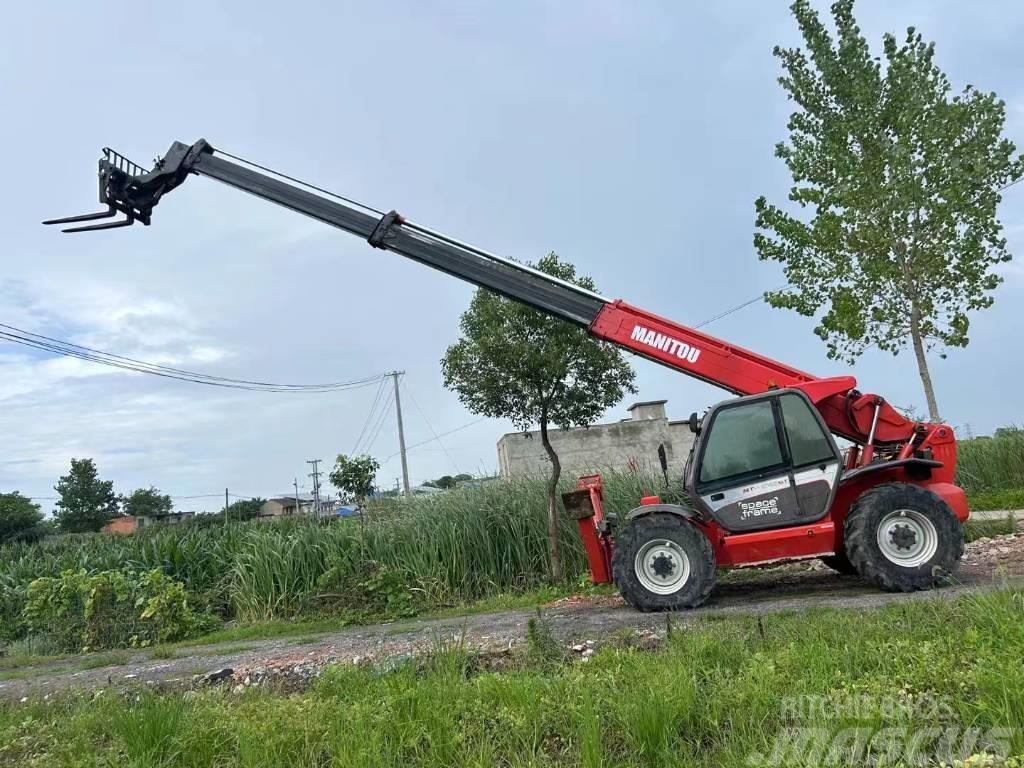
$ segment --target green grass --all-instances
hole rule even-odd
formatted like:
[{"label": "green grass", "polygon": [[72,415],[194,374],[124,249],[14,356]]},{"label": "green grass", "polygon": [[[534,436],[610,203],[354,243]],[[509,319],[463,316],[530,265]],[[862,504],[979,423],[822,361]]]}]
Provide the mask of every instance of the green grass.
[{"label": "green grass", "polygon": [[[969,494],[970,507],[972,511],[1007,510],[1019,510],[1024,509],[1024,488],[1012,488],[985,492],[976,492]],[[1023,476],[1018,482],[1024,482]]]},{"label": "green grass", "polygon": [[7,666],[0,671],[0,680],[11,680],[22,679],[54,673],[68,673],[127,664],[132,658],[134,654],[123,650],[115,650],[75,656],[43,657],[22,657],[16,665]]},{"label": "green grass", "polygon": [[[113,765],[174,767],[339,766],[749,766],[753,754],[771,755],[775,738],[787,727],[811,727],[828,736],[854,725],[874,734],[883,728],[907,728],[916,735],[944,723],[980,729],[1007,728],[1010,753],[1024,755],[1024,593],[1008,590],[975,597],[904,604],[871,611],[822,610],[764,617],[720,617],[677,628],[663,650],[651,653],[610,646],[598,652],[588,664],[523,660],[509,672],[483,672],[461,644],[442,647],[424,664],[409,664],[384,675],[365,668],[337,667],[305,693],[285,697],[257,689],[238,695],[219,689],[188,695],[100,696],[0,706],[0,764],[31,766]],[[852,702],[859,706],[855,713],[835,711]]]},{"label": "green grass", "polygon": [[[0,681],[37,676],[53,671],[74,671],[128,662],[135,655],[150,660],[174,659],[193,654],[185,652],[195,649],[196,654],[230,655],[256,649],[252,641],[282,639],[290,639],[299,644],[315,643],[325,635],[354,625],[343,616],[292,621],[274,620],[252,624],[228,626],[198,638],[160,645],[131,652],[123,651],[103,652],[81,655],[47,655],[32,653],[32,647],[23,643],[14,645],[14,652],[0,658]],[[440,619],[506,610],[533,608],[576,593],[599,595],[615,593],[609,585],[594,587],[587,584],[574,590],[567,586],[555,587],[541,587],[524,593],[503,593],[459,606],[448,606],[423,613],[414,620],[398,620],[387,634],[401,634],[413,630],[420,620]],[[210,648],[227,643],[226,647]]]}]

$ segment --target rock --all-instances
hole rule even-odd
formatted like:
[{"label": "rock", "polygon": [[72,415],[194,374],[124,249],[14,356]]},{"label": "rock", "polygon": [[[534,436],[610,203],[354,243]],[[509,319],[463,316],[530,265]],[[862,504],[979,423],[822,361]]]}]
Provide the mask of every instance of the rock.
[{"label": "rock", "polygon": [[218,683],[231,678],[234,672],[232,668],[227,667],[219,670],[213,671],[205,675],[204,680],[205,683],[210,685]]},{"label": "rock", "polygon": [[24,697],[23,697],[18,701],[23,704],[28,702],[28,697],[26,696]]},{"label": "rock", "polygon": [[233,694],[238,694],[242,693],[245,689],[244,685],[240,684],[237,684],[232,690]]},{"label": "rock", "polygon": [[252,684],[251,676],[247,675],[244,679],[243,684],[248,687]]},{"label": "rock", "polygon": [[594,655],[595,651],[593,647],[588,647],[582,652],[581,656],[583,660],[587,660]]},{"label": "rock", "polygon": [[138,677],[138,675],[133,673],[129,673],[124,675],[124,679],[128,680],[133,679]]},{"label": "rock", "polygon": [[596,643],[592,640],[588,640],[584,642],[586,643],[585,644],[588,649],[593,649]]},{"label": "rock", "polygon": [[581,653],[585,650],[586,646],[582,644],[576,644],[571,647],[572,652]]},{"label": "rock", "polygon": [[635,647],[640,650],[647,651],[654,651],[661,647],[663,643],[663,638],[658,634],[650,630],[638,630],[636,634]]}]

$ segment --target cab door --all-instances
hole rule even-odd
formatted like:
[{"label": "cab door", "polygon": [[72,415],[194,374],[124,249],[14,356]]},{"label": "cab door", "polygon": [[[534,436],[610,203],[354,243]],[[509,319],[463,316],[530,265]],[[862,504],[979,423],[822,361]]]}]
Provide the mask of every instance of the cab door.
[{"label": "cab door", "polygon": [[728,530],[737,532],[790,526],[819,519],[827,514],[838,480],[840,465],[839,451],[816,411],[803,393],[796,390],[780,390],[729,401],[715,407],[704,417],[687,480],[694,502],[702,511]]}]

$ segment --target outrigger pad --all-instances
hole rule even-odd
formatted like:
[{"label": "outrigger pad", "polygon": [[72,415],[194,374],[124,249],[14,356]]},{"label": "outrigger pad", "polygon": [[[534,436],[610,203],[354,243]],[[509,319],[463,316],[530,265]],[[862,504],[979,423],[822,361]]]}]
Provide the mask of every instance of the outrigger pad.
[{"label": "outrigger pad", "polygon": [[578,520],[582,520],[590,518],[594,516],[595,512],[592,501],[590,489],[583,489],[562,494],[562,501],[568,515],[572,518]]}]

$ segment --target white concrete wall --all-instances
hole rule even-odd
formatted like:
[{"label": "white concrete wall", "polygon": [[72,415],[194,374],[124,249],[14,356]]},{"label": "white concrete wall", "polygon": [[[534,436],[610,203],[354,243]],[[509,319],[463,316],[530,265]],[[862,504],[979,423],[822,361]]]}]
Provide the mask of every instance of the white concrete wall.
[{"label": "white concrete wall", "polygon": [[[659,472],[658,446],[664,444],[671,477],[681,477],[693,436],[684,422],[672,423],[663,417],[634,419],[567,430],[549,429],[551,442],[561,461],[563,474],[570,476],[611,469],[627,470],[632,466]],[[548,474],[550,466],[538,432],[508,433],[500,439],[497,446],[499,473],[504,477]]]}]

